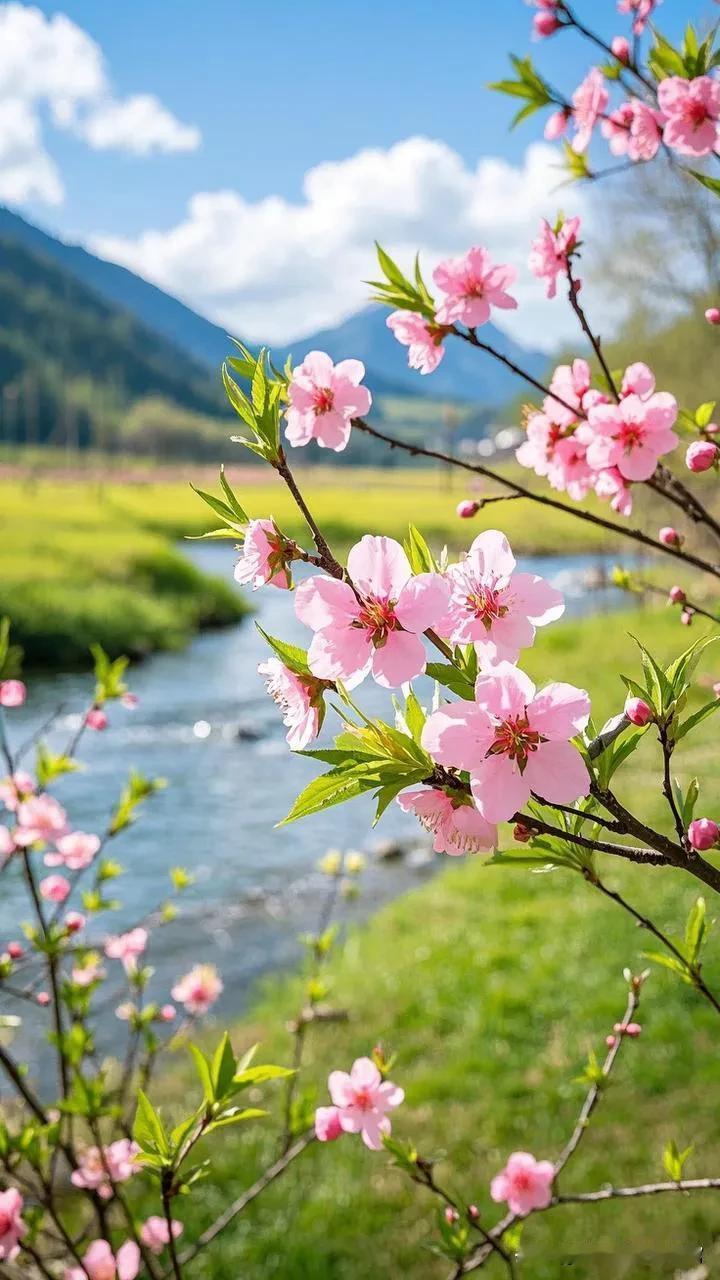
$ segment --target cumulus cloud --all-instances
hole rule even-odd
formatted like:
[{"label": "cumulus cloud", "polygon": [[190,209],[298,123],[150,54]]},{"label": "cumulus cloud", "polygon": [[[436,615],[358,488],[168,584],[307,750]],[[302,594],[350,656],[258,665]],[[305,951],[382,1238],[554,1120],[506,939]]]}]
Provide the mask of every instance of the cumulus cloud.
[{"label": "cumulus cloud", "polygon": [[[198,193],[190,200],[184,219],[168,230],[148,230],[137,237],[96,236],[91,244],[95,251],[138,272],[241,336],[283,342],[344,319],[367,301],[368,289],[362,282],[376,274],[372,241],[376,240],[408,266],[419,248],[427,275],[438,260],[480,242],[488,247],[497,260],[513,262],[521,269],[518,312],[498,315],[499,322],[519,340],[547,350],[575,331],[566,307],[545,303],[543,289],[526,268],[529,246],[541,216],[554,217],[560,197],[555,192],[559,179],[557,152],[543,143],[530,146],[520,164],[485,157],[473,168],[445,143],[415,136],[386,149],[365,149],[342,161],[319,164],[304,175],[303,198],[295,203],[275,195],[251,202],[234,190]],[[587,195],[576,189],[562,202],[588,219]]]},{"label": "cumulus cloud", "polygon": [[85,31],[61,12],[49,17],[36,8],[13,2],[0,4],[0,200],[16,203],[33,198],[56,204],[62,200],[63,188],[59,173],[47,151],[43,137],[43,126],[46,113],[57,128],[68,130],[97,149],[114,148],[145,155],[155,151],[186,151],[200,145],[200,131],[177,120],[154,96],[141,94],[122,100],[114,97],[102,50]]}]

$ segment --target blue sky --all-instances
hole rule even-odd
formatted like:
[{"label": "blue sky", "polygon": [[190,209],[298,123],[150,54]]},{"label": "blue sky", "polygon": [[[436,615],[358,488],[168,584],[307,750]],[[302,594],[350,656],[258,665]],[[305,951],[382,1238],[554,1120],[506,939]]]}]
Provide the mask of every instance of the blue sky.
[{"label": "blue sky", "polygon": [[[367,0],[362,6],[319,0],[267,0],[263,15],[245,0],[156,0],[66,0],[65,4],[0,0],[0,197],[50,229],[130,267],[250,340],[282,341],[338,321],[362,305],[376,237],[405,261],[419,247],[429,264],[480,241],[498,258],[521,266],[520,309],[501,318],[515,337],[548,346],[563,339],[568,319],[559,307],[547,315],[541,290],[526,274],[528,245],[541,216],[554,217],[558,204],[557,152],[542,141],[542,117],[508,132],[517,103],[487,90],[487,82],[506,75],[508,52],[531,53],[542,73],[568,95],[598,56],[571,32],[531,43],[532,9],[520,0]],[[664,0],[657,20],[672,39],[692,15],[703,23],[719,15],[714,0]],[[608,201],[604,183],[600,197],[574,187],[570,203],[605,249],[613,220],[596,214]],[[607,37],[630,30],[612,0],[576,0],[577,14]]]}]

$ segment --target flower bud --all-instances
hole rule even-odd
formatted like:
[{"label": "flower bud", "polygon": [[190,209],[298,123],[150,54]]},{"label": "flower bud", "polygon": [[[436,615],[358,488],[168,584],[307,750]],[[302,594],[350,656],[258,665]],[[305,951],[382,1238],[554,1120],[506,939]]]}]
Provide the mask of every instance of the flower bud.
[{"label": "flower bud", "polygon": [[691,847],[697,851],[706,851],[714,847],[720,838],[720,829],[714,821],[708,818],[700,818],[692,821],[688,828],[687,836]]},{"label": "flower bud", "polygon": [[173,1021],[176,1016],[176,1008],[171,1004],[165,1004],[160,1008],[158,1016],[162,1022],[168,1023]]},{"label": "flower bud", "polygon": [[565,110],[560,110],[552,113],[547,119],[544,130],[544,136],[546,140],[553,141],[564,135],[567,130],[570,113]]},{"label": "flower bud", "polygon": [[717,446],[709,440],[698,440],[690,444],[687,450],[685,459],[688,469],[694,473],[700,473],[709,470],[716,464],[719,453]]},{"label": "flower bud", "polygon": [[86,923],[86,917],[79,912],[75,911],[70,911],[65,915],[64,924],[69,933],[73,934],[83,929]]},{"label": "flower bud", "polygon": [[615,36],[611,42],[611,50],[615,57],[621,62],[626,65],[630,62],[630,45],[628,39],[622,36]]},{"label": "flower bud", "polygon": [[720,433],[720,423],[714,422],[709,422],[703,429],[705,436],[714,436]]},{"label": "flower bud", "polygon": [[452,1206],[446,1206],[444,1213],[445,1219],[449,1226],[455,1224],[459,1219],[459,1214]]},{"label": "flower bud", "polygon": [[694,615],[694,609],[687,607],[683,609],[683,610],[680,616],[681,623],[686,626],[691,626]]},{"label": "flower bud", "polygon": [[22,681],[12,679],[10,680],[0,681],[0,707],[10,708],[14,708],[22,706],[26,697],[26,687]]},{"label": "flower bud", "polygon": [[473,1221],[477,1221],[480,1217],[480,1213],[476,1205],[473,1203],[468,1206],[468,1217]]},{"label": "flower bud", "polygon": [[660,542],[664,545],[670,547],[681,547],[684,540],[683,536],[671,526],[664,526],[659,530],[658,537]]},{"label": "flower bud", "polygon": [[632,724],[643,727],[649,723],[654,717],[654,713],[649,704],[639,697],[629,697],[626,701],[624,709],[625,714]]},{"label": "flower bud", "polygon": [[556,32],[562,26],[555,13],[549,10],[544,10],[534,16],[533,21],[533,27],[534,33],[537,38],[547,38]]},{"label": "flower bud", "polygon": [[608,1048],[612,1048],[616,1043],[616,1038],[613,1034],[608,1034],[605,1039],[605,1043]]},{"label": "flower bud", "polygon": [[35,998],[38,1005],[45,1007],[49,1005],[51,1000],[50,995],[47,991],[38,991]]},{"label": "flower bud", "polygon": [[457,506],[456,511],[457,517],[465,519],[472,518],[476,515],[480,508],[479,502],[469,499],[461,501]]},{"label": "flower bud", "polygon": [[85,720],[87,728],[96,731],[104,731],[108,726],[108,718],[105,712],[99,707],[93,707],[87,712]]},{"label": "flower bud", "polygon": [[634,1022],[629,1022],[624,1029],[624,1033],[632,1038],[636,1038],[641,1034],[642,1028],[641,1024]]},{"label": "flower bud", "polygon": [[672,604],[683,604],[686,599],[685,591],[678,585],[673,585],[670,589],[668,596],[668,602]]},{"label": "flower bud", "polygon": [[720,308],[716,307],[710,307],[705,312],[705,320],[711,325],[716,326],[720,325]]},{"label": "flower bud", "polygon": [[12,941],[8,943],[6,950],[8,955],[14,960],[18,960],[22,958],[24,954],[24,949],[20,943],[16,941]]}]

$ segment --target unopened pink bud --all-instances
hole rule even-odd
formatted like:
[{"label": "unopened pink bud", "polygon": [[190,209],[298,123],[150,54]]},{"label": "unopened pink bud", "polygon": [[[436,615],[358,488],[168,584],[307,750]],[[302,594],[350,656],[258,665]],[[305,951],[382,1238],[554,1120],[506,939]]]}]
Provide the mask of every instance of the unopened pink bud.
[{"label": "unopened pink bud", "polygon": [[480,1213],[478,1207],[473,1203],[468,1206],[468,1216],[471,1220],[475,1221],[479,1219]]},{"label": "unopened pink bud", "polygon": [[669,603],[674,604],[683,604],[686,599],[686,595],[683,589],[678,585],[673,585],[670,589],[668,596]]},{"label": "unopened pink bud", "polygon": [[630,1022],[623,1028],[626,1035],[632,1038],[636,1038],[641,1034],[642,1028],[641,1024],[634,1022]]},{"label": "unopened pink bud", "polygon": [[616,1038],[613,1034],[606,1035],[605,1042],[607,1047],[612,1048],[616,1043]]},{"label": "unopened pink bud", "polygon": [[9,956],[14,960],[18,960],[22,958],[24,954],[24,949],[20,943],[16,941],[12,941],[8,943],[6,950]]},{"label": "unopened pink bud", "polygon": [[699,473],[709,470],[716,464],[719,453],[717,446],[709,440],[698,440],[690,444],[686,452],[685,461],[689,470],[695,473]]},{"label": "unopened pink bud", "polygon": [[712,848],[717,844],[720,837],[720,829],[714,821],[708,818],[700,818],[692,821],[689,826],[687,835],[691,847],[698,851],[706,851]]},{"label": "unopened pink bud", "polygon": [[680,616],[681,625],[691,626],[694,615],[694,609],[687,607],[683,609],[683,610]]},{"label": "unopened pink bud", "polygon": [[472,518],[476,515],[480,508],[479,502],[467,499],[462,501],[457,505],[456,512],[457,516],[464,519]]},{"label": "unopened pink bud", "polygon": [[533,21],[533,27],[534,33],[537,38],[546,38],[552,35],[560,28],[561,24],[553,11],[544,10],[534,16]]},{"label": "unopened pink bud", "polygon": [[664,526],[659,530],[658,535],[659,541],[664,545],[670,547],[681,547],[684,539],[680,533],[671,526]]},{"label": "unopened pink bud", "polygon": [[705,436],[714,436],[720,433],[720,423],[714,422],[709,422],[703,429]]},{"label": "unopened pink bud", "polygon": [[546,140],[553,141],[563,136],[567,130],[569,118],[569,113],[565,110],[559,110],[551,114],[547,120],[544,129],[544,136]]},{"label": "unopened pink bud", "polygon": [[720,308],[716,307],[710,307],[705,312],[705,320],[711,325],[716,326],[720,325]]},{"label": "unopened pink bud", "polygon": [[25,701],[26,695],[26,685],[21,681],[15,680],[0,681],[0,706],[8,709],[22,706]]},{"label": "unopened pink bud", "polygon": [[46,991],[41,991],[37,993],[35,998],[38,1005],[45,1007],[50,1004],[50,994]]},{"label": "unopened pink bud", "polygon": [[101,708],[93,707],[87,713],[85,723],[88,728],[97,731],[102,731],[106,729],[108,725],[108,718],[105,712]]},{"label": "unopened pink bud", "polygon": [[84,928],[86,923],[86,917],[81,913],[76,911],[72,911],[67,913],[64,919],[64,925],[70,934],[78,932]]},{"label": "unopened pink bud", "polygon": [[459,1220],[459,1214],[453,1207],[447,1206],[444,1211],[445,1220],[451,1226]]},{"label": "unopened pink bud", "polygon": [[626,700],[624,710],[625,714],[632,724],[641,727],[645,726],[653,719],[654,715],[653,711],[649,704],[639,697],[631,697]]},{"label": "unopened pink bud", "polygon": [[171,1004],[165,1004],[160,1008],[159,1013],[160,1020],[167,1023],[173,1021],[176,1016],[176,1008]]},{"label": "unopened pink bud", "polygon": [[628,39],[622,36],[615,36],[611,42],[611,51],[618,60],[627,65],[630,58],[630,45]]}]

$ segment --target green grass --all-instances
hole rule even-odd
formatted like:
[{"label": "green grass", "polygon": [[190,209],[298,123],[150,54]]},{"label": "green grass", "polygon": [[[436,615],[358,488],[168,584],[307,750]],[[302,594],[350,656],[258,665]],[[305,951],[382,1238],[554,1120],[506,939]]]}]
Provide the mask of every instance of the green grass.
[{"label": "green grass", "polygon": [[[570,1133],[584,1092],[575,1081],[590,1047],[602,1054],[604,1037],[624,1008],[623,966],[644,967],[643,952],[650,944],[629,918],[576,875],[491,867],[478,858],[446,863],[432,882],[384,908],[365,926],[352,930],[333,972],[332,1003],[350,1009],[349,1023],[324,1026],[310,1035],[304,1075],[324,1101],[327,1071],[367,1052],[377,1040],[399,1055],[392,1076],[406,1088],[407,1102],[396,1115],[395,1134],[413,1139],[423,1154],[440,1156],[438,1178],[476,1204],[490,1223],[498,1216],[487,1195],[490,1180],[512,1149],[530,1149],[540,1157],[555,1157]],[[435,1202],[353,1138],[311,1149],[195,1266],[198,1279],[366,1280],[371,1276],[442,1280],[449,1268],[424,1248],[434,1235]],[[661,1152],[667,1140],[696,1145],[687,1176],[717,1173],[720,1125],[717,1103],[717,1016],[692,990],[656,968],[642,998],[642,1038],[627,1045],[587,1136],[563,1178],[565,1191],[663,1178]],[[520,1275],[528,1280],[553,1280],[566,1273],[579,1280],[670,1280],[679,1265],[691,1266],[694,1248],[720,1231],[720,1200],[709,1193],[693,1198],[667,1198],[554,1211],[527,1224]],[[559,676],[590,688],[599,721],[616,709],[623,693],[614,672],[638,666],[629,631],[643,634],[660,657],[670,658],[688,637],[666,611],[567,623],[544,632],[527,665],[537,679]],[[670,931],[679,931],[698,888],[676,870],[638,868],[605,857],[599,866],[605,879]],[[266,1134],[217,1144],[213,1175],[183,1213],[193,1230],[207,1224],[273,1152],[270,1122]],[[290,1039],[282,1028],[302,999],[298,979],[269,981],[251,1016],[233,1032],[236,1050],[260,1038],[264,1060],[288,1060]],[[637,809],[665,826],[662,802],[649,788],[656,780],[657,751],[649,738],[634,758],[621,794]],[[709,720],[677,761],[680,775],[712,777],[717,729]],[[705,978],[720,987],[717,942],[710,940]],[[706,789],[698,812],[714,812],[712,787]],[[185,1089],[188,1078],[179,1070],[172,1088]],[[713,675],[709,662],[698,679],[707,686]],[[487,1274],[504,1274],[493,1260]]]}]

